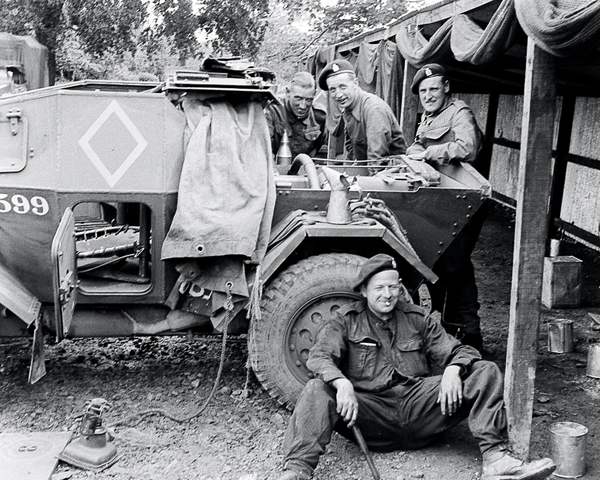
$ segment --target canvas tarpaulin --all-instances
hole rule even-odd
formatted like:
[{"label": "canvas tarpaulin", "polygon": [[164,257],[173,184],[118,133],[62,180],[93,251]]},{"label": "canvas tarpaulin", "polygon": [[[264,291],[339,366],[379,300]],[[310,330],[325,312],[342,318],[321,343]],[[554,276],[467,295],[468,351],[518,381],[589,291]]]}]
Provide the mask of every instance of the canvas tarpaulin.
[{"label": "canvas tarpaulin", "polygon": [[390,100],[391,85],[394,80],[393,76],[393,72],[396,67],[395,58],[398,53],[396,43],[388,40],[383,40],[378,45],[378,50],[379,52],[377,66],[378,73],[377,78],[377,83],[376,94],[382,98],[389,104],[391,99]]},{"label": "canvas tarpaulin", "polygon": [[514,0],[503,0],[488,23],[483,27],[478,23],[465,14],[457,14],[445,21],[430,38],[426,38],[418,27],[410,22],[402,26],[396,37],[398,47],[403,56],[412,64],[418,67],[428,63],[443,63],[453,56],[456,60],[479,65],[491,62],[502,55],[509,48],[513,45],[522,31],[517,21],[515,10]]},{"label": "canvas tarpaulin", "polygon": [[600,46],[600,2],[596,0],[514,0],[516,12],[520,23],[525,31],[540,48],[556,56],[562,57],[586,55]]},{"label": "canvas tarpaulin", "polygon": [[222,99],[206,101],[187,99],[182,104],[187,117],[190,134],[180,180],[177,210],[162,249],[162,259],[185,258],[202,258],[220,256],[239,255],[260,263],[265,253],[270,229],[275,197],[269,134],[261,104],[257,102],[245,102],[234,105]]},{"label": "canvas tarpaulin", "polygon": [[428,41],[416,26],[410,24],[403,27],[396,35],[396,42],[403,57],[412,64],[418,67],[428,63],[437,62],[443,62],[444,58],[447,57],[450,51],[450,37],[452,29],[452,18],[444,23],[432,36]]},{"label": "canvas tarpaulin", "polygon": [[363,43],[360,48],[357,58],[356,57],[355,69],[360,87],[364,90],[371,93],[376,93],[377,81],[379,53],[379,45],[375,44]]},{"label": "canvas tarpaulin", "polygon": [[396,40],[403,57],[417,67],[434,62],[443,63],[451,58],[476,65],[480,65],[493,62],[522,38],[525,32],[541,48],[554,55],[563,57],[584,55],[600,46],[600,2],[596,0],[503,0],[485,26],[474,20],[467,14],[458,14],[449,18],[427,39],[417,24],[407,22],[402,25],[396,36]]},{"label": "canvas tarpaulin", "polygon": [[[187,119],[186,136],[188,140],[179,186],[177,210],[162,248],[162,259],[177,259],[180,277],[168,304],[176,312],[181,299],[178,294],[192,296],[198,300],[211,299],[209,309],[202,312],[186,309],[186,314],[191,311],[203,315],[209,313],[215,327],[222,327],[228,293],[232,295],[236,312],[249,296],[248,287],[254,280],[256,269],[266,253],[275,203],[275,190],[269,133],[261,102],[230,102],[221,97],[210,99],[185,98],[182,105]],[[174,329],[173,320],[183,320],[182,328],[190,326],[189,318],[171,315],[170,327]]]},{"label": "canvas tarpaulin", "polygon": [[523,36],[523,32],[517,21],[513,0],[506,0],[501,3],[485,28],[483,28],[466,14],[456,15],[453,21],[451,39],[451,49],[456,60],[477,65],[490,63],[499,57],[515,43],[517,39]]}]

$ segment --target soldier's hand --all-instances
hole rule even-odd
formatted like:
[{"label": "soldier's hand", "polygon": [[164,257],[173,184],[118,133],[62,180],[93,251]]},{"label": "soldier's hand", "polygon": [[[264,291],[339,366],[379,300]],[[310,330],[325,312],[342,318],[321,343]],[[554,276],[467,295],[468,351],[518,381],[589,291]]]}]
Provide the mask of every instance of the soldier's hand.
[{"label": "soldier's hand", "polygon": [[454,365],[449,365],[445,370],[440,383],[440,387],[437,401],[440,405],[442,414],[452,416],[462,404],[463,399],[462,386],[462,381],[460,377],[460,366]]},{"label": "soldier's hand", "polygon": [[358,412],[358,401],[352,384],[347,378],[340,378],[334,380],[332,383],[337,391],[336,397],[337,407],[337,411],[347,423],[349,428],[355,424]]}]

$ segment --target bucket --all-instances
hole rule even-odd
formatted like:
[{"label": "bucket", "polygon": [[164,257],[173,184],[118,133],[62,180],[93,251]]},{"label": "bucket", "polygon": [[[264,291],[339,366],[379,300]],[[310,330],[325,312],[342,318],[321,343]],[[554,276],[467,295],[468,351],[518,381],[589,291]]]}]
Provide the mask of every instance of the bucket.
[{"label": "bucket", "polygon": [[594,344],[590,346],[588,352],[587,366],[587,370],[586,372],[587,376],[594,378],[600,378],[600,344]]},{"label": "bucket", "polygon": [[554,353],[567,353],[573,351],[573,321],[566,319],[559,319],[548,322],[548,351]]},{"label": "bucket", "polygon": [[587,428],[581,424],[570,422],[558,422],[551,425],[549,429],[551,446],[550,444],[551,457],[557,466],[553,476],[564,478],[577,478],[582,477],[585,473],[585,457]]}]

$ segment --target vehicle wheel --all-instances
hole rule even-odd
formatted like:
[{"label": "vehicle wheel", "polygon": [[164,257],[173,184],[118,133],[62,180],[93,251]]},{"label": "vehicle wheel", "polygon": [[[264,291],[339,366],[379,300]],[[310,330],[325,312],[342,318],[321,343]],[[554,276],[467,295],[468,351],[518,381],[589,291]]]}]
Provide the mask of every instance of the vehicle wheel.
[{"label": "vehicle wheel", "polygon": [[249,351],[252,367],[258,379],[266,390],[282,405],[292,409],[304,385],[313,375],[305,366],[309,350],[314,343],[317,331],[335,312],[341,306],[361,297],[351,290],[359,270],[366,259],[360,256],[348,254],[321,254],[301,261],[289,267],[265,288],[261,302],[261,320],[252,323],[249,334]]}]

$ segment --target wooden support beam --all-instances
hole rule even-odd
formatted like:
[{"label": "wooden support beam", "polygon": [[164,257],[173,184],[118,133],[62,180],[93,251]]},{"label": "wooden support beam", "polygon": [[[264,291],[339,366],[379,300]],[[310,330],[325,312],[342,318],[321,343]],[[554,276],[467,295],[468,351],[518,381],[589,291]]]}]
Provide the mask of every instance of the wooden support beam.
[{"label": "wooden support beam", "polygon": [[552,193],[550,199],[551,236],[558,236],[558,233],[554,227],[553,220],[561,218],[561,212],[568,161],[576,100],[575,94],[562,97],[562,102],[555,158],[554,171],[552,185]]},{"label": "wooden support beam", "polygon": [[515,454],[523,459],[528,458],[531,433],[541,300],[543,264],[548,226],[548,206],[551,189],[551,170],[552,142],[556,102],[556,88],[554,58],[538,47],[528,38],[522,128],[520,158],[519,182],[516,196],[517,204],[513,269],[510,310],[510,318],[506,365],[505,396],[509,426],[509,437],[511,446]]},{"label": "wooden support beam", "polygon": [[401,129],[406,140],[407,145],[411,145],[415,137],[419,105],[420,104],[418,96],[411,92],[411,87],[412,81],[418,69],[405,60],[404,63],[404,73],[402,93],[401,111],[399,121]]},{"label": "wooden support beam", "polygon": [[483,140],[483,148],[477,163],[476,168],[484,177],[488,178],[490,173],[491,163],[495,133],[499,104],[499,94],[495,93],[491,93],[488,97],[488,109],[486,121],[485,132]]}]

